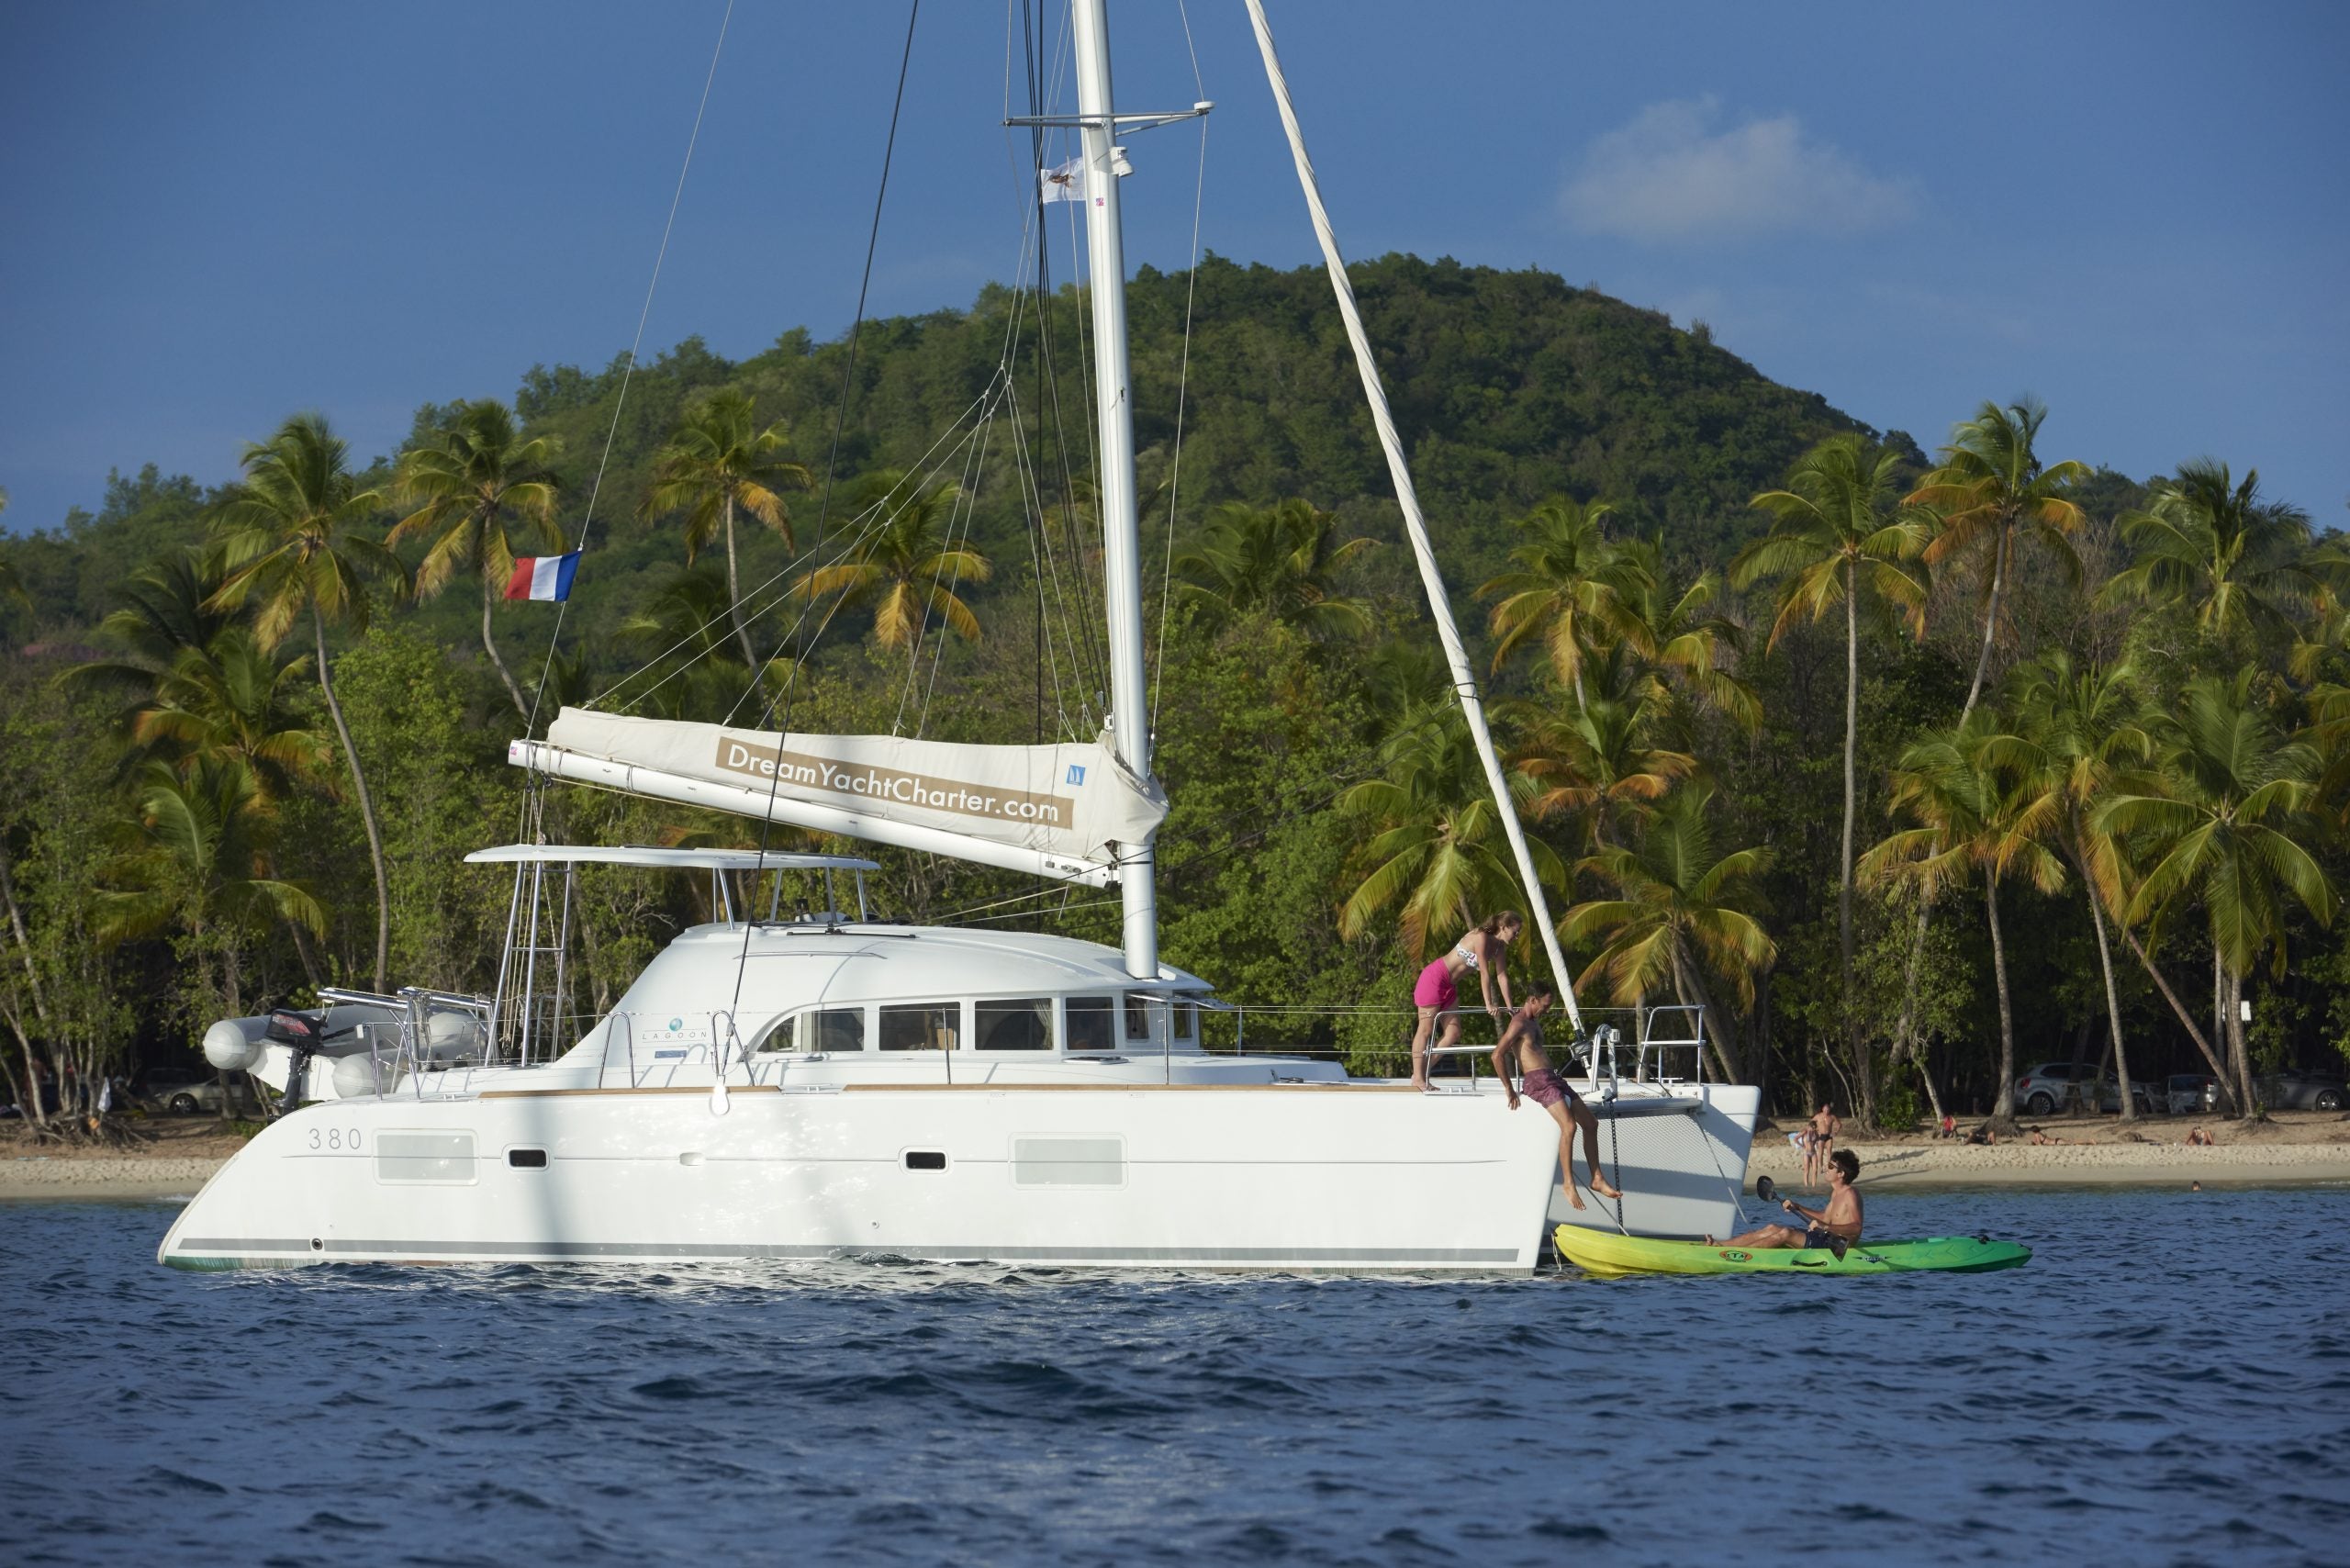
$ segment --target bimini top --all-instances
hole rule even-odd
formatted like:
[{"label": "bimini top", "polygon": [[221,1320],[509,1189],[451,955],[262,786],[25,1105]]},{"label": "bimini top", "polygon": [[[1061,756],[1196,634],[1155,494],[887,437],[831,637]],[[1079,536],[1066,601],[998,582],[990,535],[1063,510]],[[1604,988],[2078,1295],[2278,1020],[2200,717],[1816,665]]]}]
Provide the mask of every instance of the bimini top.
[{"label": "bimini top", "polygon": [[878,862],[853,857],[739,849],[701,849],[626,846],[580,846],[513,844],[477,850],[464,857],[465,863],[602,863],[642,867],[720,870],[778,870],[823,869],[855,871],[878,870]]}]

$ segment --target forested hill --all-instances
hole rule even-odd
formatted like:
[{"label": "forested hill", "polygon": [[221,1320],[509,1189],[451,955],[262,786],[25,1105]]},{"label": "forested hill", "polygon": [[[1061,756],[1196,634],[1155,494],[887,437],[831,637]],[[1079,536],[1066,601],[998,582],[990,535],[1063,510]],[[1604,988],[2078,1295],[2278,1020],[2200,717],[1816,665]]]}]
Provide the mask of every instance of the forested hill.
[{"label": "forested hill", "polygon": [[[1779,481],[1790,461],[1825,433],[1864,427],[1814,395],[1776,385],[1697,331],[1539,270],[1506,271],[1396,255],[1356,266],[1354,277],[1449,577],[1459,588],[1489,577],[1507,545],[1505,520],[1555,493],[1612,500],[1628,532],[1662,534],[1673,555],[1717,566],[1763,524],[1746,500]],[[1198,273],[1185,405],[1180,529],[1219,502],[1301,496],[1342,515],[1353,532],[1393,535],[1392,494],[1324,272],[1237,265],[1210,255]],[[822,473],[840,398],[845,345],[791,329],[767,352],[733,364],[691,338],[642,367],[632,379],[599,504],[582,607],[599,626],[627,614],[678,559],[674,521],[638,519],[652,456],[689,399],[722,384],[754,391],[761,420],[782,419],[793,455]],[[1002,362],[1014,291],[990,286],[970,308],[868,321],[860,336],[841,472],[913,463],[961,418]],[[199,487],[151,472],[113,485],[101,513],[8,521],[34,533],[11,544],[49,635],[94,622],[129,571],[198,533]],[[565,537],[576,540],[625,365],[619,358],[600,371],[535,365],[521,376],[514,405],[530,431],[559,437]],[[1189,276],[1145,268],[1130,288],[1137,434],[1146,492],[1165,482],[1171,463]],[[1004,441],[979,481],[975,538],[1001,561],[1026,554],[1013,543],[1024,522]],[[1080,299],[1064,289],[1050,321],[1060,401],[1074,442],[1081,437],[1087,392],[1080,358]],[[466,636],[464,595],[424,608],[428,623],[453,642]],[[1034,325],[1021,347],[1021,420],[1034,442]],[[761,535],[750,548],[761,576],[783,564],[779,545]],[[17,607],[4,624],[20,642],[36,633]],[[802,526],[819,504],[804,495],[790,500]],[[430,405],[418,413],[420,431],[441,415]]]}]

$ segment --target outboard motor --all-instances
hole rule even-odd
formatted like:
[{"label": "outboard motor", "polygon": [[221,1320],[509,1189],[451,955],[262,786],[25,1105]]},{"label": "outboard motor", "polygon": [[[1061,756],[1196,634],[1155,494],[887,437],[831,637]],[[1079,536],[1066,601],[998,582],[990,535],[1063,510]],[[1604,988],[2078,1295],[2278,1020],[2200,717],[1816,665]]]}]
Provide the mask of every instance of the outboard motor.
[{"label": "outboard motor", "polygon": [[285,1093],[280,1105],[281,1115],[300,1106],[309,1061],[321,1043],[326,1023],[324,1012],[307,1012],[291,1009],[274,1009],[268,1013],[264,1038],[289,1047],[290,1063]]}]

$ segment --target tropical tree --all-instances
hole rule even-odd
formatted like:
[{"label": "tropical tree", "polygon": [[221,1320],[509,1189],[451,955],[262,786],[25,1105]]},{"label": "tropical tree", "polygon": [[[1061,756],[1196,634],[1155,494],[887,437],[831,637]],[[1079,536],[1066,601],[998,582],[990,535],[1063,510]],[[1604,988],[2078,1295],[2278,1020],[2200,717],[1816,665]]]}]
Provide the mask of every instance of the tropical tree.
[{"label": "tropical tree", "polygon": [[1831,437],[1805,454],[1791,470],[1786,488],[1758,494],[1751,502],[1775,519],[1772,532],[1741,553],[1732,566],[1732,581],[1741,588],[1765,576],[1784,577],[1769,644],[1773,648],[1789,627],[1806,620],[1817,622],[1841,603],[1844,610],[1846,654],[1841,830],[1838,889],[1841,1002],[1847,1053],[1866,1079],[1854,1001],[1854,839],[1857,800],[1858,653],[1863,618],[1874,623],[1899,614],[1921,635],[1928,586],[1906,566],[1924,550],[1930,533],[1922,521],[1896,510],[1898,455],[1849,433]]},{"label": "tropical tree", "polygon": [[[682,567],[638,601],[637,609],[621,623],[621,633],[643,651],[644,664],[619,690],[628,693],[631,700],[669,717],[722,720],[726,710],[744,694],[748,675],[727,622],[729,596],[722,575],[707,566]],[[765,672],[773,680],[789,669],[789,659],[777,658]]]},{"label": "tropical tree", "polygon": [[369,846],[377,898],[377,936],[374,977],[377,992],[388,984],[389,894],[378,816],[333,684],[325,634],[330,622],[364,630],[370,615],[369,576],[380,573],[405,586],[405,571],[388,549],[356,531],[385,501],[380,492],[362,488],[348,466],[347,447],[320,415],[302,414],[288,420],[268,442],[247,446],[241,459],[244,477],[226,489],[212,510],[214,537],[224,580],[206,607],[214,610],[254,606],[254,639],[263,651],[274,650],[306,616],[314,637],[315,672],[349,767]]},{"label": "tropical tree", "polygon": [[[1372,831],[1355,858],[1362,878],[1340,908],[1339,933],[1352,940],[1389,909],[1395,911],[1404,950],[1417,964],[1438,932],[1464,929],[1485,914],[1519,902],[1515,862],[1474,743],[1456,704],[1447,701],[1416,709],[1381,747],[1382,776],[1354,785],[1338,798],[1341,811],[1368,822]],[[1529,842],[1539,877],[1554,889],[1565,886],[1565,867],[1550,846],[1538,839]],[[1536,791],[1534,781],[1515,771],[1507,776],[1514,801],[1521,811]]]},{"label": "tropical tree", "polygon": [[1366,538],[1338,539],[1337,515],[1318,510],[1304,498],[1289,498],[1266,508],[1231,501],[1214,510],[1204,523],[1196,547],[1179,555],[1174,564],[1187,596],[1213,619],[1260,610],[1319,640],[1360,636],[1371,629],[1371,614],[1367,601],[1337,593],[1336,577],[1376,542]]},{"label": "tropical tree", "polygon": [[2287,738],[2254,697],[2258,670],[2248,666],[2231,678],[2204,675],[2189,680],[2177,709],[2149,720],[2157,743],[2157,790],[2116,793],[2094,815],[2099,831],[2119,835],[2138,853],[2143,871],[2127,907],[2127,919],[2155,931],[2189,897],[2202,904],[2219,968],[2220,1004],[2238,1104],[2249,1115],[2255,1108],[2241,1011],[2244,977],[2265,953],[2280,974],[2286,958],[2286,901],[2299,902],[2322,925],[2330,924],[2338,898],[2312,847],[2322,830],[2311,814],[2319,757],[2311,745]]},{"label": "tropical tree", "polygon": [[2311,538],[2311,518],[2297,506],[2260,499],[2256,468],[2236,484],[2225,464],[2200,459],[2179,465],[2176,477],[2161,482],[2148,509],[2125,513],[2120,521],[2122,538],[2133,550],[2132,563],[2106,582],[2098,596],[2106,603],[2151,600],[2183,604],[2201,634],[2217,645],[2237,649],[2255,635],[2288,639],[2295,630],[2288,611],[2311,601],[2319,583],[2300,554]]},{"label": "tropical tree", "polygon": [[416,570],[415,586],[420,599],[431,599],[448,587],[461,570],[476,575],[480,586],[482,646],[520,714],[528,720],[531,710],[496,645],[491,615],[514,571],[517,538],[560,554],[565,545],[554,516],[560,487],[548,466],[558,448],[553,437],[521,438],[509,408],[494,398],[458,403],[430,438],[401,454],[394,482],[394,498],[416,508],[392,529],[386,543],[396,546],[413,537],[429,536],[432,543]]},{"label": "tropical tree", "polygon": [[2036,540],[2077,575],[2079,563],[2066,537],[2084,521],[2084,512],[2067,493],[2091,471],[2076,460],[2042,465],[2034,446],[2048,410],[2029,396],[2004,407],[1986,401],[1975,418],[1955,426],[1951,443],[1941,450],[1942,462],[1907,499],[1908,504],[1926,508],[1938,518],[1939,531],[1924,551],[1926,564],[1938,568],[1954,556],[1978,552],[1984,558],[1985,605],[1980,650],[1961,719],[1972,713],[1984,688],[2002,599],[2021,543]]},{"label": "tropical tree", "polygon": [[960,490],[951,484],[916,489],[901,470],[880,470],[867,476],[861,488],[863,524],[839,559],[800,574],[791,587],[792,598],[804,602],[832,599],[827,613],[870,604],[874,608],[874,638],[885,649],[912,649],[934,615],[956,633],[977,642],[982,633],[978,618],[957,591],[963,584],[984,582],[992,576],[992,566],[983,554],[954,536]]},{"label": "tropical tree", "polygon": [[1706,1031],[1723,1073],[1733,1081],[1742,1076],[1728,1018],[1714,1007],[1705,979],[1707,969],[1729,981],[1744,1009],[1753,1006],[1756,978],[1775,959],[1776,948],[1754,913],[1762,902],[1755,881],[1771,863],[1768,850],[1751,847],[1720,854],[1707,815],[1714,792],[1711,785],[1695,782],[1675,790],[1650,815],[1636,846],[1601,848],[1577,868],[1600,879],[1616,896],[1577,904],[1567,912],[1559,933],[1570,944],[1599,940],[1599,951],[1576,982],[1585,991],[1604,981],[1617,1004],[1639,1005],[1667,983],[1681,1004],[1701,1007],[1716,1024]]},{"label": "tropical tree", "polygon": [[1762,713],[1758,697],[1729,667],[1744,645],[1744,628],[1715,607],[1721,595],[1721,582],[1712,572],[1701,572],[1684,586],[1677,584],[1666,566],[1659,542],[1640,539],[1619,546],[1629,587],[1622,600],[1626,610],[1612,654],[1628,653],[1636,659],[1648,696],[1674,711],[1676,731],[1689,727],[1677,720],[1690,709],[1718,712],[1749,734],[1759,727]]},{"label": "tropical tree", "polygon": [[2060,891],[2065,877],[2061,861],[2047,845],[2047,817],[2060,810],[2060,801],[2017,787],[2018,750],[2014,738],[2002,731],[1999,716],[1988,708],[1976,710],[1948,730],[1930,733],[1905,748],[1894,775],[1891,805],[1919,825],[1897,831],[1869,851],[1858,868],[1864,878],[1909,878],[1928,901],[1948,888],[1965,885],[1978,869],[1983,876],[1999,1025],[1999,1089],[1991,1114],[1995,1126],[2012,1131],[2015,1058],[2013,1014],[1998,898],[2001,881],[2019,870],[2044,893]]},{"label": "tropical tree", "polygon": [[2013,704],[2023,748],[2017,754],[2027,797],[2015,814],[2018,832],[2042,833],[2081,878],[2098,951],[2123,1121],[2135,1117],[2122,1020],[2105,915],[2125,908],[2124,869],[2115,840],[2094,826],[2093,811],[2152,747],[2137,722],[2128,665],[2075,666],[2068,655],[2057,649],[2019,670]]},{"label": "tropical tree", "polygon": [[99,632],[123,650],[123,657],[80,664],[67,672],[68,682],[78,687],[121,692],[133,706],[124,716],[127,724],[138,707],[152,700],[161,681],[185,651],[208,649],[222,631],[235,623],[235,615],[211,603],[221,584],[217,566],[203,551],[192,549],[172,552],[140,568],[116,590],[119,603],[100,621]]},{"label": "tropical tree", "polygon": [[247,766],[263,800],[281,797],[297,780],[315,775],[331,753],[330,742],[303,723],[294,709],[291,688],[309,676],[309,655],[283,660],[261,649],[246,628],[231,626],[218,633],[207,647],[184,649],[157,679],[153,692],[130,716],[130,738],[133,744],[185,769],[205,759],[234,758]]},{"label": "tropical tree", "polygon": [[244,968],[246,943],[281,918],[322,935],[326,923],[322,909],[305,887],[270,875],[268,868],[275,835],[275,820],[252,770],[237,758],[218,756],[200,759],[184,773],[158,762],[147,767],[137,798],[137,823],[130,844],[106,866],[106,886],[95,894],[98,935],[109,943],[150,935],[175,924],[183,928],[196,982],[194,1002],[221,1017],[247,1012]]},{"label": "tropical tree", "polygon": [[688,566],[716,538],[723,535],[729,616],[746,669],[760,666],[744,619],[734,524],[738,507],[777,532],[789,548],[794,541],[784,491],[811,485],[808,469],[779,455],[788,442],[781,420],[757,429],[752,394],[722,388],[691,405],[654,459],[653,483],[641,510],[645,517],[682,511]]},{"label": "tropical tree", "polygon": [[1615,847],[1628,821],[1634,823],[1677,782],[1697,771],[1696,756],[1656,743],[1659,700],[1653,692],[1639,691],[1628,696],[1595,696],[1572,711],[1560,711],[1541,703],[1512,703],[1507,717],[1521,738],[1513,756],[1517,770],[1536,787],[1527,804],[1530,815],[1544,821],[1570,815],[1583,817],[1589,842],[1602,848]]},{"label": "tropical tree", "polygon": [[1523,647],[1539,644],[1560,686],[1574,692],[1579,706],[1584,700],[1584,667],[1595,654],[1631,633],[1636,622],[1633,604],[1648,587],[1640,563],[1606,538],[1602,525],[1613,510],[1606,501],[1581,502],[1552,497],[1513,523],[1526,540],[1509,552],[1514,566],[1480,587],[1477,597],[1494,601],[1488,624],[1496,643],[1493,666],[1497,670]]},{"label": "tropical tree", "polygon": [[[0,597],[12,598],[30,608],[30,599],[25,588],[20,573],[13,561],[0,554]],[[5,513],[8,504],[8,494],[5,487],[0,487],[0,513]]]}]

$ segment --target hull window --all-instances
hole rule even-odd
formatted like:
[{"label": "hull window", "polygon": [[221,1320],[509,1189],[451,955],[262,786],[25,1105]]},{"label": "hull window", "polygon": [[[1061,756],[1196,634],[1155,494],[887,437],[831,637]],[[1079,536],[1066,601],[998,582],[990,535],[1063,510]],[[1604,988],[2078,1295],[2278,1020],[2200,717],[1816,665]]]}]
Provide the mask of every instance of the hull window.
[{"label": "hull window", "polygon": [[387,1131],[378,1135],[375,1143],[378,1182],[391,1183],[469,1184],[476,1181],[475,1137],[471,1132]]},{"label": "hull window", "polygon": [[1069,996],[1066,1002],[1068,1047],[1070,1052],[1100,1053],[1113,1051],[1119,1044],[1113,1036],[1112,999],[1106,996]]},{"label": "hull window", "polygon": [[[1052,1047],[1050,999],[984,1000],[975,1003],[975,1034],[978,1048],[982,1051],[1049,1050]],[[1098,999],[1106,1009],[1106,999]]]},{"label": "hull window", "polygon": [[883,1006],[878,1009],[878,1048],[883,1051],[918,1051],[957,1049],[961,1009],[955,1003],[902,1006]]},{"label": "hull window", "polygon": [[508,1153],[508,1162],[510,1168],[531,1170],[542,1170],[546,1168],[548,1161],[547,1152],[542,1148],[518,1148],[509,1149]]},{"label": "hull window", "polygon": [[944,1171],[946,1168],[946,1156],[943,1151],[930,1150],[909,1150],[903,1156],[905,1168],[911,1170],[924,1171]]},{"label": "hull window", "polygon": [[1016,1187],[1120,1187],[1125,1182],[1124,1139],[1116,1137],[1023,1137],[1013,1139],[1013,1165]]}]

